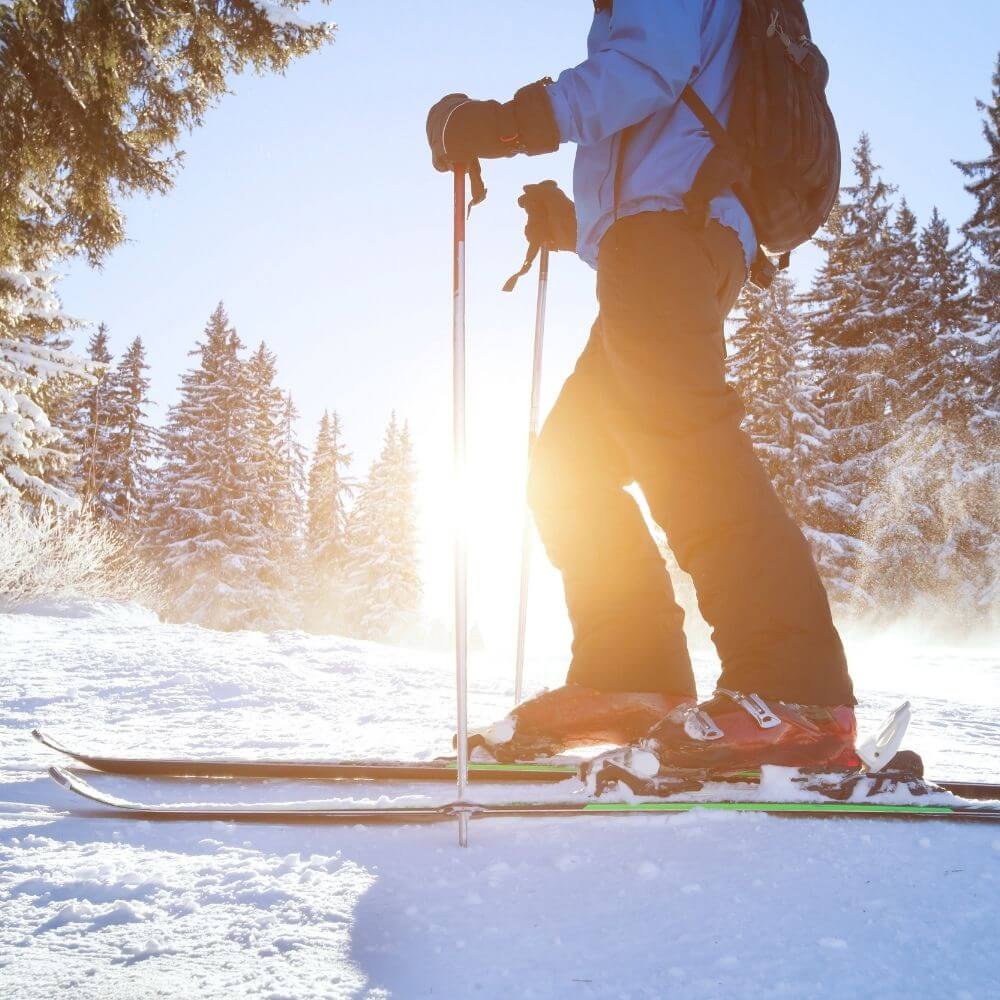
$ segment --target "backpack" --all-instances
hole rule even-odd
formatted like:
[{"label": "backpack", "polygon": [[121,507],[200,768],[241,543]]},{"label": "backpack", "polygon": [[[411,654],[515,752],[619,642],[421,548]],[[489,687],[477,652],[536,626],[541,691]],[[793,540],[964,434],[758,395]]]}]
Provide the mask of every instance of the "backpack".
[{"label": "backpack", "polygon": [[[825,94],[830,71],[826,59],[812,41],[803,0],[744,0],[737,42],[742,52],[728,125],[725,129],[689,84],[680,95],[710,135],[714,143],[685,199],[686,210],[698,219],[707,219],[709,202],[722,191],[730,187],[747,210],[760,243],[751,271],[751,280],[761,288],[769,287],[778,269],[787,267],[791,250],[810,240],[826,221],[837,200],[840,185],[841,155],[837,128]],[[595,0],[596,9],[610,9],[613,0]],[[778,255],[777,266],[767,254]]]}]

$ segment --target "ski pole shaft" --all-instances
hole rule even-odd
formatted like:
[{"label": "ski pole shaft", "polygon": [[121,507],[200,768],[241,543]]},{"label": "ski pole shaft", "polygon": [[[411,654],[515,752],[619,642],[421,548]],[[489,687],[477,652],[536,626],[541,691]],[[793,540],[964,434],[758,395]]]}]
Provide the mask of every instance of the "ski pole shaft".
[{"label": "ski pole shaft", "polygon": [[[540,393],[541,371],[549,264],[549,249],[543,248],[540,255],[538,288],[536,309],[529,419],[528,450],[529,465],[537,436]],[[525,504],[523,519],[522,546],[518,625],[515,667],[515,706],[522,701],[527,617],[533,534],[530,511]]]},{"label": "ski pole shaft", "polygon": [[[467,668],[467,552],[466,529],[467,506],[466,489],[466,451],[465,264],[466,219],[465,210],[466,168],[460,164],[454,170],[453,311],[453,414],[455,497],[456,503],[454,554],[456,681],[457,700],[457,791],[459,803],[466,801],[468,781]],[[468,846],[468,813],[460,810],[458,814],[460,847]]]}]

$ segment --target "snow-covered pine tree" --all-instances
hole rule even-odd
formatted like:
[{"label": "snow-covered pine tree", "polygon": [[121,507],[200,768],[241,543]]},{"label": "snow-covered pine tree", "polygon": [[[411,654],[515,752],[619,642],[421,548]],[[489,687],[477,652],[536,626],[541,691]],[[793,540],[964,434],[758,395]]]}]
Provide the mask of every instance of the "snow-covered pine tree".
[{"label": "snow-covered pine tree", "polygon": [[895,348],[891,366],[892,407],[894,416],[899,418],[906,405],[907,389],[905,384],[909,366],[902,359],[915,341],[921,313],[926,305],[926,283],[922,272],[918,234],[918,220],[903,197],[894,219],[886,231],[886,250],[891,260],[893,271],[892,289],[885,310],[887,326],[891,326]]},{"label": "snow-covered pine tree", "polygon": [[245,459],[250,492],[256,508],[257,540],[244,564],[246,577],[255,579],[255,607],[254,628],[267,629],[297,625],[301,616],[301,557],[304,510],[304,476],[305,456],[294,431],[297,413],[293,400],[275,385],[276,357],[262,342],[245,366],[246,392],[250,405],[250,428]]},{"label": "snow-covered pine tree", "polygon": [[304,454],[295,435],[296,412],[293,401],[275,385],[276,357],[262,342],[246,364],[247,392],[252,404],[252,427],[247,455],[248,471],[254,482],[252,490],[258,509],[259,539],[247,570],[258,580],[256,628],[286,627],[300,619],[300,592],[299,579],[303,520]]},{"label": "snow-covered pine tree", "polygon": [[110,477],[111,447],[111,404],[110,389],[112,356],[110,351],[107,325],[101,323],[92,334],[87,346],[87,357],[91,364],[92,382],[83,388],[78,397],[72,431],[77,459],[74,483],[83,503],[97,516],[105,514],[109,506],[108,481]]},{"label": "snow-covered pine tree", "polygon": [[68,382],[77,387],[89,378],[84,361],[53,345],[53,338],[61,336],[75,322],[65,314],[54,287],[57,276],[52,267],[53,257],[28,239],[21,248],[0,256],[0,495],[37,503],[45,501],[68,508],[79,504],[74,492],[61,482],[71,463],[72,450],[61,426],[49,419],[45,408],[54,397],[65,395]]},{"label": "snow-covered pine tree", "polygon": [[911,607],[923,557],[928,557],[933,546],[929,537],[934,505],[912,488],[912,479],[922,480],[921,457],[908,453],[907,415],[914,411],[913,393],[934,365],[932,338],[927,331],[928,288],[920,257],[916,217],[903,198],[893,223],[885,228],[884,249],[892,263],[893,283],[885,305],[885,324],[893,330],[895,347],[886,370],[886,383],[890,388],[887,405],[892,414],[892,439],[886,446],[861,505],[861,534],[870,547],[868,556],[859,566],[859,585],[874,598],[873,607],[879,615],[893,616]]},{"label": "snow-covered pine tree", "polygon": [[970,287],[971,256],[966,245],[951,246],[950,226],[935,210],[920,239],[922,273],[927,287],[926,333],[934,362],[915,386],[907,401],[922,404],[907,419],[907,436],[914,441],[909,450],[921,456],[927,472],[922,483],[933,485],[933,539],[937,548],[937,572],[932,593],[961,608],[964,623],[980,623],[990,614],[998,613],[994,602],[1000,570],[1000,548],[991,549],[1000,535],[1000,476],[998,424],[999,414],[991,408],[991,397],[996,400],[997,387],[986,380],[981,345],[974,337],[982,325]]},{"label": "snow-covered pine tree", "polygon": [[352,630],[361,637],[389,641],[402,639],[415,623],[422,594],[417,562],[415,495],[415,470],[413,465],[412,444],[407,425],[400,429],[394,412],[386,431],[382,450],[359,494],[350,524],[347,581]]},{"label": "snow-covered pine tree", "polygon": [[[974,334],[979,345],[977,352],[981,382],[989,387],[988,408],[994,415],[1000,410],[1000,54],[992,79],[992,99],[990,104],[978,99],[977,106],[983,114],[982,133],[988,147],[986,155],[976,160],[954,162],[968,180],[965,189],[975,200],[976,206],[971,216],[961,228],[973,251],[978,321]],[[995,415],[991,426],[982,430],[997,434]]]},{"label": "snow-covered pine tree", "polygon": [[982,555],[997,527],[994,513],[992,530],[981,496],[981,461],[972,427],[985,425],[982,388],[976,377],[970,333],[976,321],[969,286],[969,254],[963,245],[951,247],[950,228],[935,208],[930,222],[916,238],[911,214],[902,212],[893,230],[902,274],[898,285],[908,297],[897,296],[897,303],[907,318],[894,359],[894,381],[900,386],[893,403],[897,431],[876,490],[866,508],[865,537],[879,557],[865,568],[865,586],[877,594],[882,612],[911,611],[929,602],[946,602],[952,619],[967,624],[975,620],[985,582]]},{"label": "snow-covered pine tree", "polygon": [[408,421],[404,421],[400,435],[393,472],[394,476],[393,561],[396,579],[394,597],[399,613],[400,634],[415,625],[423,594],[423,588],[419,568],[416,489],[417,478],[412,439]]},{"label": "snow-covered pine tree", "polygon": [[344,625],[344,576],[348,553],[348,530],[349,508],[355,485],[348,475],[352,456],[343,443],[339,414],[335,410],[332,415],[325,411],[321,419],[308,479],[308,505],[306,546],[310,575],[307,591],[307,623],[310,628],[319,632],[336,631]]},{"label": "snow-covered pine tree", "polygon": [[853,594],[853,570],[860,546],[857,540],[836,530],[852,513],[839,491],[837,471],[829,456],[829,435],[818,399],[820,393],[817,377],[812,367],[808,328],[798,307],[793,282],[781,273],[766,293],[749,286],[744,289],[730,337],[729,377],[744,401],[747,414],[744,426],[781,499],[806,534],[832,599],[843,603]]},{"label": "snow-covered pine tree", "polygon": [[107,477],[107,516],[125,532],[131,534],[137,527],[137,522],[146,506],[152,459],[156,448],[156,431],[147,421],[148,392],[150,383],[145,374],[149,367],[146,363],[144,346],[140,337],[135,337],[111,375],[108,393],[110,408],[110,459]]},{"label": "snow-covered pine tree", "polygon": [[972,353],[976,382],[981,386],[982,416],[973,418],[969,430],[974,449],[977,508],[986,524],[993,524],[992,536],[982,553],[983,563],[988,568],[978,599],[979,605],[991,615],[993,625],[1000,616],[1000,527],[997,523],[998,509],[997,498],[1000,494],[1000,374],[1000,58],[999,54],[992,78],[991,102],[977,101],[977,106],[983,114],[982,133],[987,145],[986,154],[977,160],[955,162],[967,179],[966,190],[975,198],[975,209],[961,229],[973,251],[977,321],[973,331],[974,345]]},{"label": "snow-covered pine tree", "polygon": [[253,626],[259,611],[260,589],[256,570],[264,532],[260,519],[260,503],[256,491],[260,474],[249,453],[256,418],[245,365],[240,356],[242,345],[220,302],[205,328],[204,339],[192,353],[200,357],[200,365],[182,376],[179,401],[169,411],[163,438],[163,463],[155,476],[145,545],[165,574],[173,617],[226,630]]},{"label": "snow-covered pine tree", "polygon": [[253,525],[257,534],[243,561],[244,576],[254,581],[254,626],[269,629],[287,618],[288,610],[285,604],[285,593],[279,554],[281,531],[277,523],[276,496],[279,475],[277,445],[282,394],[274,383],[277,368],[275,355],[262,342],[244,366],[245,390],[250,406],[250,424],[243,461],[250,499],[254,509]]},{"label": "snow-covered pine tree", "polygon": [[[821,391],[819,399],[829,433],[830,458],[837,471],[837,491],[843,502],[829,508],[837,520],[826,530],[859,539],[864,531],[865,507],[872,502],[895,430],[892,404],[900,389],[893,379],[893,359],[906,318],[899,304],[898,247],[889,226],[890,197],[894,189],[879,176],[868,137],[863,134],[855,149],[853,162],[858,182],[843,189],[841,200],[818,241],[826,256],[803,300],[809,310],[807,319]],[[866,601],[864,593],[854,595],[860,605]]]},{"label": "snow-covered pine tree", "polygon": [[927,298],[927,322],[922,328],[940,347],[942,353],[959,358],[967,362],[971,360],[968,348],[969,335],[975,332],[977,321],[975,296],[970,283],[973,264],[967,243],[952,245],[950,226],[934,206],[929,224],[921,231],[919,242],[921,275]]},{"label": "snow-covered pine tree", "polygon": [[[86,506],[88,498],[82,496],[86,485],[81,476],[80,464],[85,435],[84,427],[88,416],[85,403],[81,408],[81,398],[95,379],[100,380],[102,371],[106,372],[105,364],[83,359],[88,378],[81,378],[79,373],[69,373],[47,381],[37,394],[37,402],[44,410],[51,424],[62,432],[61,450],[65,453],[61,461],[53,463],[48,473],[48,479],[51,485],[75,496]],[[71,328],[79,325],[75,320],[68,324],[56,323],[40,334],[38,342],[63,357],[74,357]]]},{"label": "snow-covered pine tree", "polygon": [[309,573],[304,550],[306,496],[306,451],[299,440],[296,429],[299,413],[290,393],[283,393],[278,418],[278,432],[276,442],[276,462],[277,474],[274,484],[274,519],[273,526],[275,545],[274,559],[281,572],[281,588],[286,616],[278,623],[284,627],[302,627]]},{"label": "snow-covered pine tree", "polygon": [[278,473],[275,498],[276,522],[280,529],[288,551],[288,558],[297,564],[301,561],[306,519],[307,474],[307,454],[298,437],[297,428],[299,413],[290,392],[283,394],[278,417],[277,458]]}]

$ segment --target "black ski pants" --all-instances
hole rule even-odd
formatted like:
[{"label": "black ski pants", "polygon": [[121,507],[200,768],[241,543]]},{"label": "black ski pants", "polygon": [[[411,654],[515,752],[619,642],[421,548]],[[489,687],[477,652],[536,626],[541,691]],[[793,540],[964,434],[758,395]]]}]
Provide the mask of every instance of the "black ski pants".
[{"label": "black ski pants", "polygon": [[598,270],[599,315],[586,347],[544,425],[533,453],[528,496],[548,556],[561,572],[575,639],[568,681],[604,690],[696,693],[679,609],[661,555],[627,486],[637,483],[680,566],[694,578],[701,613],[710,625],[723,668],[720,686],[802,704],[855,704],[844,653],[812,555],[799,527],[789,517],[740,427],[744,414],[738,395],[725,381],[724,321],[746,279],[743,252],[736,234],[715,221],[700,229],[682,212],[651,212],[618,220],[602,241]]}]

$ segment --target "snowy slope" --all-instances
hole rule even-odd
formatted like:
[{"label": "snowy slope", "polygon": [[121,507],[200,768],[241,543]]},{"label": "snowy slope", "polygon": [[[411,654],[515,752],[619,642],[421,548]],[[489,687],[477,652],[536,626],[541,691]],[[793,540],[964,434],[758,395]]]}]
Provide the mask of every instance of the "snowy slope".
[{"label": "snowy slope", "polygon": [[[301,634],[222,634],[156,623],[146,612],[121,606],[63,605],[0,618],[0,997],[321,997],[1000,997],[995,955],[1000,939],[1000,828],[971,825],[795,820],[720,814],[474,823],[470,850],[457,850],[454,826],[391,828],[151,824],[104,816],[67,796],[43,775],[56,758],[27,737],[40,724],[72,745],[152,752],[433,756],[448,750],[453,708],[450,659]],[[922,751],[933,775],[981,779],[1000,778],[1000,658],[995,651],[910,649],[887,642],[852,646],[864,724],[871,724],[904,695],[918,710],[909,744]],[[156,801],[337,801],[344,788],[286,783],[191,783],[94,776],[94,784],[122,795]],[[472,721],[499,716],[510,704],[508,668],[484,660],[473,663]],[[415,801],[448,799],[450,788],[380,787],[363,794]],[[558,683],[558,663],[529,663],[532,683]],[[703,691],[711,685],[711,662],[698,661]]]}]

